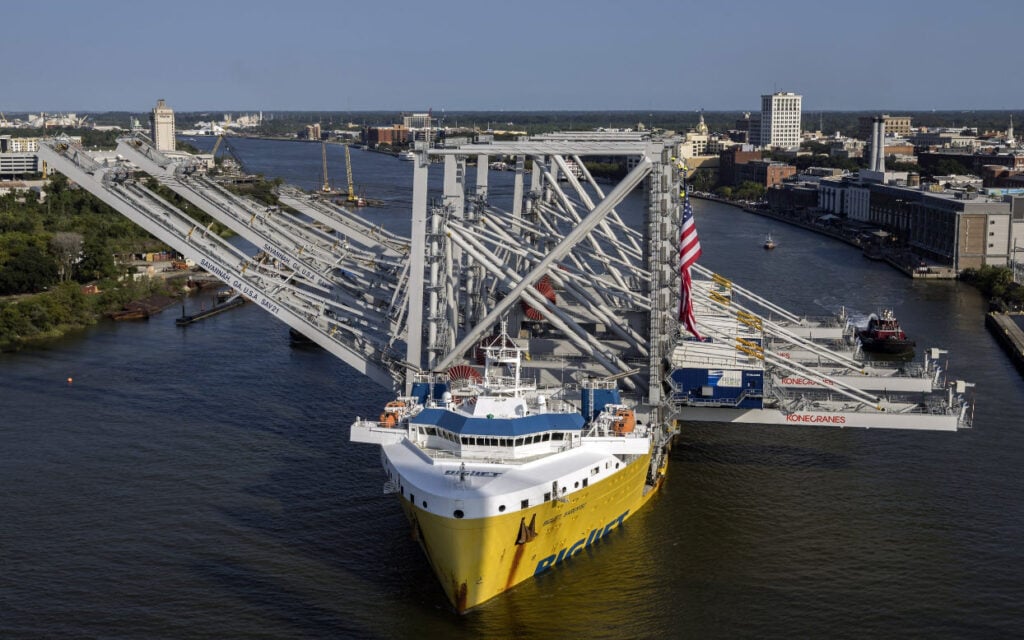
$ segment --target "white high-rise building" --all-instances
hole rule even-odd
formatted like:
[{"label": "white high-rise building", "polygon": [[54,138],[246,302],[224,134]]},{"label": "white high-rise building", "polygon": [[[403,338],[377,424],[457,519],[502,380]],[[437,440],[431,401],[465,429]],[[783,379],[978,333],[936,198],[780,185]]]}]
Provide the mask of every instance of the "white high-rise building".
[{"label": "white high-rise building", "polygon": [[801,126],[802,96],[794,93],[786,92],[779,92],[761,96],[761,114],[759,131],[760,135],[758,140],[754,141],[763,147],[791,148],[799,146],[801,138]]},{"label": "white high-rise building", "polygon": [[176,150],[174,111],[166,105],[164,99],[159,99],[156,106],[152,111],[150,118],[152,139],[157,150],[160,151],[172,151]]}]

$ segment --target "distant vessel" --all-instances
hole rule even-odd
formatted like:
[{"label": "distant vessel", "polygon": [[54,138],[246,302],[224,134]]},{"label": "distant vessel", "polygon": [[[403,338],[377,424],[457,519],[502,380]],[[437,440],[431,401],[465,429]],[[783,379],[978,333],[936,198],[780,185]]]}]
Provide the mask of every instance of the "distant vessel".
[{"label": "distant vessel", "polygon": [[857,336],[860,340],[864,351],[868,352],[890,354],[905,354],[913,352],[916,342],[908,338],[891,310],[885,309],[879,317],[873,314],[869,317],[869,321],[866,328],[857,332]]},{"label": "distant vessel", "polygon": [[444,374],[422,374],[409,395],[388,402],[378,419],[358,420],[351,427],[351,441],[380,444],[387,477],[386,491],[398,494],[413,531],[453,605],[460,613],[483,603],[530,578],[562,564],[585,560],[599,541],[617,529],[650,499],[663,480],[669,441],[663,429],[650,421],[650,407],[624,405],[615,381],[590,379],[572,398],[561,387],[544,389],[521,375],[523,352],[505,332],[486,347],[484,373],[467,364],[457,365]]},{"label": "distant vessel", "polygon": [[766,233],[763,245],[764,248],[768,250],[774,249],[777,246],[771,235],[770,231]]},{"label": "distant vessel", "polygon": [[405,161],[414,161],[416,157],[414,152],[407,150],[399,153],[398,156],[399,159]]}]

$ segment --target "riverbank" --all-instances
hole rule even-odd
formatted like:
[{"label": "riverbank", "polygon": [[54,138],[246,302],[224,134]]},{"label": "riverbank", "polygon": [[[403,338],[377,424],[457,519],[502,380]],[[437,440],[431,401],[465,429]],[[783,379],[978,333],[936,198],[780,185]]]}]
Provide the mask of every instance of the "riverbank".
[{"label": "riverbank", "polygon": [[1020,373],[1024,374],[1024,329],[1022,325],[1024,321],[1024,315],[1019,313],[1013,314],[990,312],[986,316],[986,327],[1007,354]]},{"label": "riverbank", "polygon": [[85,287],[74,282],[63,283],[46,292],[30,295],[13,296],[0,300],[0,352],[10,352],[64,337],[91,327],[104,317],[119,319],[139,319],[148,317],[170,306],[186,293],[190,281],[194,284],[205,279],[208,274],[172,273],[161,273],[159,277],[127,282],[102,281]]},{"label": "riverbank", "polygon": [[782,213],[753,203],[732,201],[709,194],[690,193],[694,198],[712,201],[737,207],[747,212],[828,236],[852,246],[860,248],[868,259],[883,261],[910,277],[916,279],[957,279],[957,273],[951,267],[926,263],[920,256],[905,250],[876,245],[872,246],[872,252],[865,251],[865,244],[860,238],[875,227],[836,222],[837,217],[803,212]]}]

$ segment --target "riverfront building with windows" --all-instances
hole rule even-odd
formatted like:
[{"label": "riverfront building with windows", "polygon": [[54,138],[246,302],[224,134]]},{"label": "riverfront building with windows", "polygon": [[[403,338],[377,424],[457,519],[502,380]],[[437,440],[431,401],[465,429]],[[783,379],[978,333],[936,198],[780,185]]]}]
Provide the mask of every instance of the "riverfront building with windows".
[{"label": "riverfront building with windows", "polygon": [[158,151],[174,151],[176,148],[175,137],[175,124],[174,113],[172,109],[166,105],[164,99],[159,99],[150,116],[151,132],[151,136],[155,146]]},{"label": "riverfront building with windows", "polygon": [[757,139],[752,135],[752,141],[760,146],[787,149],[799,146],[801,139],[801,128],[802,96],[791,92],[778,92],[761,96],[761,109],[760,122],[756,124]]}]

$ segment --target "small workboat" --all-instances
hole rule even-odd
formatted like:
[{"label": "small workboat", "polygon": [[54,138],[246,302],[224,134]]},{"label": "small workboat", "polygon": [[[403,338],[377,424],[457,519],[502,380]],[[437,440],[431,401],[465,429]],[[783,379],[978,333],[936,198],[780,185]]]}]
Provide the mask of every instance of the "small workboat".
[{"label": "small workboat", "polygon": [[908,338],[891,310],[885,308],[879,316],[872,314],[866,328],[857,332],[864,351],[867,352],[899,355],[913,352],[916,342]]}]

